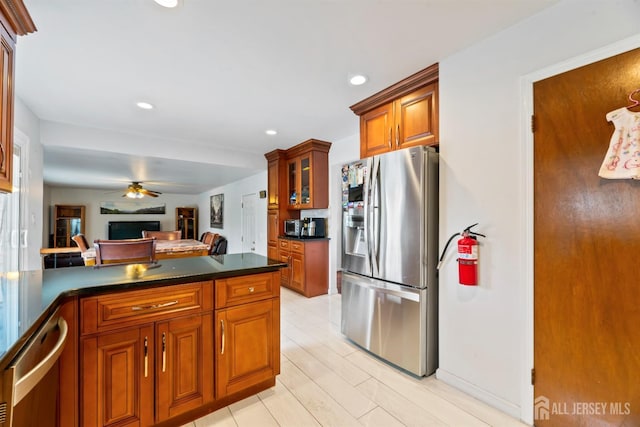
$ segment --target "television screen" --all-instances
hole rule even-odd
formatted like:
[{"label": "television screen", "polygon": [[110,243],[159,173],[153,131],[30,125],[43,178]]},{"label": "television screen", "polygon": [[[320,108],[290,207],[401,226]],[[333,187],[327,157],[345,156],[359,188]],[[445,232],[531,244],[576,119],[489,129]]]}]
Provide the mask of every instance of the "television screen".
[{"label": "television screen", "polygon": [[112,240],[142,238],[142,230],[155,231],[160,231],[160,221],[110,221],[108,224],[108,239]]}]

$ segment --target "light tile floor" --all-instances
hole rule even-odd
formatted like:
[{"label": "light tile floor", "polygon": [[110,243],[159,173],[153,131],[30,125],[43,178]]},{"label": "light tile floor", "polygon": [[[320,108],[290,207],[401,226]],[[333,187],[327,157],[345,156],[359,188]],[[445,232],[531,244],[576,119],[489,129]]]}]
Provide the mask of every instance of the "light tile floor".
[{"label": "light tile floor", "polygon": [[400,371],[372,356],[346,340],[340,333],[341,295],[327,295],[308,299],[282,287],[281,300],[281,373],[277,378],[275,387],[210,414],[184,427],[250,427],[289,426],[293,427],[314,426],[379,426],[383,427],[410,426],[525,426],[521,422],[437,380],[434,376],[418,379]]}]

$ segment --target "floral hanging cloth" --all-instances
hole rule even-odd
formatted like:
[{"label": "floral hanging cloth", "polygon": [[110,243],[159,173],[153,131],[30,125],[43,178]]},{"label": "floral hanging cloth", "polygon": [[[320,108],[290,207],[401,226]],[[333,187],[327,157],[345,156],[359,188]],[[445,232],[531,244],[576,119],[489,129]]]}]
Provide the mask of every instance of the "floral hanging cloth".
[{"label": "floral hanging cloth", "polygon": [[640,112],[633,112],[625,108],[620,108],[610,112],[606,116],[607,120],[613,123],[615,127],[607,153],[599,171],[599,176],[603,178],[612,179],[640,179]]}]

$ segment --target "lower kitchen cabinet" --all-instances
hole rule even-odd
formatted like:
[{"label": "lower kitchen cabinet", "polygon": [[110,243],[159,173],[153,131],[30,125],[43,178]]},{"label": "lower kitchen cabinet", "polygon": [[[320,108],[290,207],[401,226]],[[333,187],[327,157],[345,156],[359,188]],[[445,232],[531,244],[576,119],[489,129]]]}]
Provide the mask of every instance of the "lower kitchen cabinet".
[{"label": "lower kitchen cabinet", "polygon": [[288,267],[281,269],[281,285],[300,293],[308,297],[316,296],[328,293],[328,239],[293,239],[279,238],[279,260],[288,263]]},{"label": "lower kitchen cabinet", "polygon": [[153,355],[154,341],[153,324],[148,324],[143,326],[101,334],[97,336],[82,339],[81,346],[82,355],[81,368],[82,387],[80,407],[82,426],[146,426],[154,424],[154,360]]},{"label": "lower kitchen cabinet", "polygon": [[134,328],[105,333],[82,339],[82,362],[83,392],[82,413],[83,425],[110,425],[114,424],[126,426],[149,425],[168,419],[213,401],[213,350],[210,344],[213,340],[212,325],[212,312],[204,314],[144,325]]},{"label": "lower kitchen cabinet", "polygon": [[213,340],[213,314],[209,312],[201,315],[186,317],[158,323],[156,329],[156,421],[162,421],[202,406],[213,401],[213,348],[211,344]]},{"label": "lower kitchen cabinet", "polygon": [[280,302],[279,271],[272,271],[222,279],[119,292],[79,298],[77,306],[79,313],[79,400],[80,426],[126,426],[179,425],[274,385],[276,376],[280,371]]},{"label": "lower kitchen cabinet", "polygon": [[218,340],[216,346],[217,398],[224,397],[265,381],[279,373],[280,369],[279,343],[280,337],[279,312],[279,299],[275,298],[216,311],[216,324]]},{"label": "lower kitchen cabinet", "polygon": [[149,426],[202,406],[213,401],[213,298],[212,281],[175,285],[152,289],[134,290],[80,299],[81,347],[80,363],[81,385],[80,407],[82,426]]}]

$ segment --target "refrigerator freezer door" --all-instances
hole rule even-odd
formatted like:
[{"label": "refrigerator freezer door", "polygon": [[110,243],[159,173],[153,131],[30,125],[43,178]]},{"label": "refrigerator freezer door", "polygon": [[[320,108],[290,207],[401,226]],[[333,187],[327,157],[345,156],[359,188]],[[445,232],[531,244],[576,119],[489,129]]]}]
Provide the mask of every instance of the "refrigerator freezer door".
[{"label": "refrigerator freezer door", "polygon": [[[427,330],[427,290],[396,285],[348,273],[342,273],[342,307],[341,330],[349,339],[374,354],[418,376],[429,375],[435,371],[436,361],[435,345],[427,351],[427,340],[429,335],[435,335],[436,330]],[[428,325],[433,329],[435,325]]]},{"label": "refrigerator freezer door", "polygon": [[371,261],[368,229],[369,225],[368,212],[369,208],[366,204],[366,195],[369,191],[370,183],[369,173],[373,158],[368,158],[343,166],[343,207],[342,230],[342,269],[364,275],[371,276]]}]

